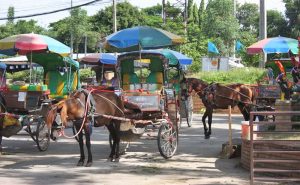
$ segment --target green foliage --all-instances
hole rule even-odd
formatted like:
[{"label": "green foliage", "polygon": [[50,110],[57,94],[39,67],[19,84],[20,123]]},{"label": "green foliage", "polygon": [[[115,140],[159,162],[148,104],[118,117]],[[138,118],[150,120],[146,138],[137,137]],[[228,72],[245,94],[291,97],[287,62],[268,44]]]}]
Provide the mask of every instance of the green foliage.
[{"label": "green foliage", "polygon": [[299,36],[300,34],[300,1],[298,0],[283,0],[283,1],[285,4],[286,10],[285,14],[289,22],[288,27],[289,31],[291,31],[290,36],[295,38]]},{"label": "green foliage", "polygon": [[144,8],[143,11],[146,14],[150,16],[161,16],[162,10],[162,5],[158,4],[157,5],[150,7]]},{"label": "green foliage", "polygon": [[268,10],[267,13],[267,20],[272,20],[267,22],[267,32],[268,37],[276,37],[280,35],[281,36],[288,36],[289,34],[287,29],[287,22],[284,17],[279,11],[275,10]]},{"label": "green foliage", "polygon": [[80,77],[80,81],[83,82],[87,81],[89,78],[95,77],[96,73],[95,75],[95,71],[91,70],[91,68],[83,68],[85,69],[80,69],[79,71]]},{"label": "green foliage", "polygon": [[206,12],[203,24],[203,33],[205,33],[207,37],[211,38],[216,43],[221,55],[225,56],[229,56],[232,54],[234,41],[238,37],[238,33],[239,25],[237,19],[233,15],[233,4],[232,0],[210,0],[207,6]]},{"label": "green foliage", "polygon": [[9,24],[13,24],[14,20],[15,13],[14,12],[14,8],[15,7],[11,6],[8,8],[8,12],[7,17],[8,18],[7,23]]},{"label": "green foliage", "polygon": [[240,29],[243,31],[250,31],[258,34],[259,20],[259,12],[258,5],[254,3],[245,3],[237,8],[237,14],[236,16],[238,20],[240,25]]},{"label": "green foliage", "polygon": [[198,12],[199,22],[199,26],[201,29],[203,21],[205,14],[205,6],[204,8],[205,4],[204,0],[201,0],[201,1]]},{"label": "green foliage", "polygon": [[[118,3],[117,6],[117,29],[119,30],[136,26],[141,25],[143,25],[144,20],[143,17],[144,13],[140,12],[138,8],[125,1],[126,2]],[[99,11],[96,15],[92,16],[90,22],[92,25],[92,30],[97,32],[101,34],[101,38],[113,33],[112,27],[113,29],[112,17],[113,13],[112,12],[112,6],[109,6],[104,9]]]},{"label": "green foliage", "polygon": [[6,73],[7,79],[12,79],[14,81],[22,81],[29,82],[30,74],[29,70],[24,70],[26,71],[21,71],[13,73]]},{"label": "green foliage", "polygon": [[265,70],[264,69],[252,68],[238,68],[230,71],[224,72],[218,71],[220,72],[200,72],[193,75],[193,77],[199,78],[209,83],[216,82],[226,84],[236,83],[251,84],[256,84],[259,80],[263,79],[266,74]]}]

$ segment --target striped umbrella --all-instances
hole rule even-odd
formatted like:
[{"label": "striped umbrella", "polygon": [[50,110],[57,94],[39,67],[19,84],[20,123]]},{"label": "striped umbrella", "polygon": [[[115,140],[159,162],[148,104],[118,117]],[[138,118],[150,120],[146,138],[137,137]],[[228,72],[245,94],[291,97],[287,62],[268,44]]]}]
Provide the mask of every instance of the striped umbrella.
[{"label": "striped umbrella", "polygon": [[247,53],[250,54],[257,54],[263,52],[267,54],[272,53],[285,53],[292,52],[293,54],[297,54],[298,52],[297,40],[295,39],[283,37],[279,36],[280,37],[267,38],[253,44],[247,48]]},{"label": "striped umbrella", "polygon": [[14,35],[0,40],[0,54],[3,54],[12,56],[17,54],[21,55],[25,55],[32,52],[37,52],[50,51],[50,52],[59,54],[64,56],[69,55],[70,51],[70,48],[64,44],[50,37],[44,35],[36,34],[30,33],[32,34],[24,34]]}]

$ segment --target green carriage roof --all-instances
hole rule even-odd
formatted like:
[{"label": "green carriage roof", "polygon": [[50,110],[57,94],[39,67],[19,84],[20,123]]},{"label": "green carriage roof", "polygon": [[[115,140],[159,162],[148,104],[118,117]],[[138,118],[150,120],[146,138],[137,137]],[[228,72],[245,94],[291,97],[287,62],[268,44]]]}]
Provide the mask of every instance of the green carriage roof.
[{"label": "green carriage roof", "polygon": [[44,70],[47,71],[57,70],[57,67],[63,67],[67,65],[68,67],[70,66],[74,69],[78,69],[79,67],[79,63],[69,57],[64,57],[58,54],[54,53],[32,53],[32,55],[30,54],[27,55],[28,61],[31,61],[40,65],[43,66]]}]

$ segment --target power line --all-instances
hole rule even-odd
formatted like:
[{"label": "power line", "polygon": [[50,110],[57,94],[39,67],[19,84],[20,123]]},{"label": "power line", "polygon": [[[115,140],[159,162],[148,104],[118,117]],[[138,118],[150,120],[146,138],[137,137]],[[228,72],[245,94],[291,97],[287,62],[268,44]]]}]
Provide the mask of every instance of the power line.
[{"label": "power line", "polygon": [[6,17],[4,18],[0,18],[0,20],[16,19],[23,18],[33,17],[42,15],[46,15],[55,13],[64,11],[69,10],[76,8],[79,8],[80,7],[89,5],[99,1],[103,1],[101,0],[95,0],[82,4],[71,7],[55,10],[46,12],[33,14],[21,16],[17,16],[10,18]]},{"label": "power line", "polygon": [[[17,9],[14,9],[14,13],[24,12],[36,10],[41,9],[49,8],[49,5],[48,4],[44,4],[42,5],[34,6],[21,8]],[[53,6],[50,7],[53,8],[57,8],[64,7],[68,6],[69,8],[70,4],[69,2],[67,3],[68,2],[64,2],[60,4],[56,4]],[[78,0],[78,1],[74,3],[73,1],[74,4],[80,3],[83,3],[82,0]],[[0,14],[5,14],[5,15],[9,12],[7,11],[5,12],[0,12]],[[13,5],[12,7],[14,7]],[[85,1],[86,3],[86,0]]]}]

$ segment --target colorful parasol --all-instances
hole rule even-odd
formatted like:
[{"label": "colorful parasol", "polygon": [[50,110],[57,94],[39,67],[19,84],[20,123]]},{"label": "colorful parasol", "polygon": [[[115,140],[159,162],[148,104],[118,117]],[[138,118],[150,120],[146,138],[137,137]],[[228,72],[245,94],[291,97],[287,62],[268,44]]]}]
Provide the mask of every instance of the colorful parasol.
[{"label": "colorful parasol", "polygon": [[104,44],[105,48],[111,51],[121,52],[126,51],[135,51],[143,49],[156,49],[174,45],[180,44],[184,42],[183,38],[179,36],[161,29],[144,26],[140,26],[131,28],[121,30],[108,36]]},{"label": "colorful parasol", "polygon": [[99,62],[105,64],[115,65],[117,61],[117,57],[114,54],[110,53],[95,53],[86,56],[80,59],[80,63],[81,62],[85,64],[95,65],[99,65]]},{"label": "colorful parasol", "polygon": [[285,53],[292,52],[293,54],[297,54],[298,52],[297,40],[295,39],[284,37],[278,36],[280,37],[267,38],[255,43],[247,48],[247,53],[250,54],[257,54],[263,52],[267,54],[272,53]]},{"label": "colorful parasol", "polygon": [[56,53],[61,55],[66,56],[70,53],[70,48],[64,44],[50,37],[44,35],[36,34],[30,33],[32,34],[24,34],[14,35],[0,40],[0,53],[3,54],[12,56],[17,54],[21,55],[25,55],[32,52],[38,52],[49,51],[53,53]]}]

